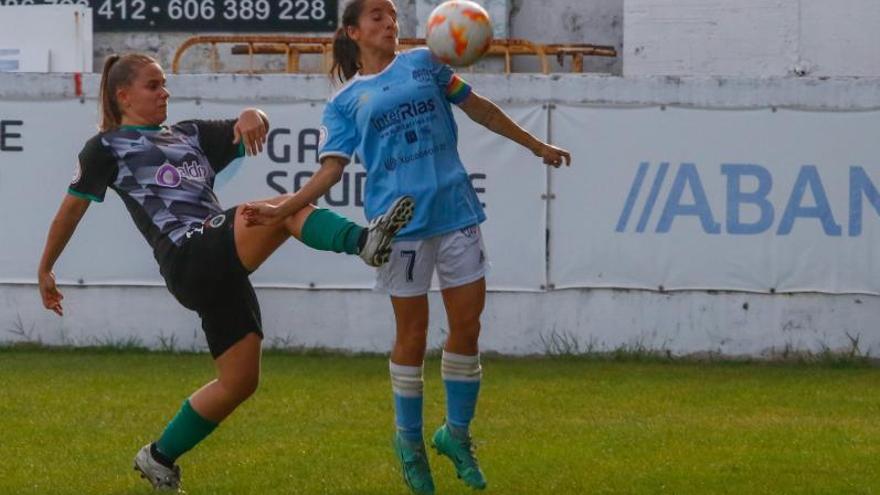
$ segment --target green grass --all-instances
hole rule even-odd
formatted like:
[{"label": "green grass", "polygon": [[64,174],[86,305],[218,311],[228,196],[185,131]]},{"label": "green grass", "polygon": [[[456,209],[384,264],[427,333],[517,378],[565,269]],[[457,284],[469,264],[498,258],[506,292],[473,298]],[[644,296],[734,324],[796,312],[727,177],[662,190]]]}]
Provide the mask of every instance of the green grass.
[{"label": "green grass", "polygon": [[[792,365],[610,361],[579,359],[484,359],[485,378],[474,431],[491,494],[661,493],[684,494],[880,493],[880,370],[866,366]],[[13,350],[0,350],[0,494],[147,494],[151,492],[131,469],[131,459],[139,447],[156,436],[189,393],[214,376],[208,355],[81,351]],[[391,450],[392,415],[386,358],[267,354],[260,391],[207,440],[180,460],[188,494],[405,494]],[[426,424],[429,434],[443,418],[443,394],[436,359],[426,363]],[[438,494],[468,494],[446,461],[431,456]]]}]

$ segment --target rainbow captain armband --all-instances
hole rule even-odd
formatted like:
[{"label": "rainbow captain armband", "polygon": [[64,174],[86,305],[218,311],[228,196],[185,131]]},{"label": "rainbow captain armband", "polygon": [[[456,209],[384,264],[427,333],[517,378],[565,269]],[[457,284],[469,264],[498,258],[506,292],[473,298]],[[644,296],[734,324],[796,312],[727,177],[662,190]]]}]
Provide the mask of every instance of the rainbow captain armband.
[{"label": "rainbow captain armband", "polygon": [[464,101],[471,92],[471,86],[457,75],[453,74],[449,83],[446,88],[446,97],[449,102],[457,105]]}]

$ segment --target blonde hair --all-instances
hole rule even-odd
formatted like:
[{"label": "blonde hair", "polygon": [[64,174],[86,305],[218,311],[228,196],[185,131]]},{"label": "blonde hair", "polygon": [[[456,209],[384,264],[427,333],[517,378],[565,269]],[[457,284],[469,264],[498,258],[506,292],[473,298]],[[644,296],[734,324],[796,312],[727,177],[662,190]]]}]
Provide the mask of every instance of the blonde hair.
[{"label": "blonde hair", "polygon": [[132,83],[141,67],[158,62],[153,58],[147,55],[136,53],[123,55],[114,54],[107,57],[104,64],[100,85],[100,104],[102,119],[99,127],[100,131],[105,132],[117,129],[121,125],[122,117],[122,112],[116,99],[116,93],[119,88],[127,86]]}]

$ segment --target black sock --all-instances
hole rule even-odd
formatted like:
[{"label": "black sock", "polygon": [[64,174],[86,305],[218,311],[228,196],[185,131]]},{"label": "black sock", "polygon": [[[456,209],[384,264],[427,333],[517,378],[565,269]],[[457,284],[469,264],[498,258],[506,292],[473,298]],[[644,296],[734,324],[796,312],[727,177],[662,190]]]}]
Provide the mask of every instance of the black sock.
[{"label": "black sock", "polygon": [[362,250],[365,245],[367,238],[369,229],[365,228],[364,227],[361,231],[357,242],[358,252],[362,251]]},{"label": "black sock", "polygon": [[155,460],[162,465],[170,469],[173,469],[174,464],[172,460],[160,452],[158,450],[155,443],[150,444],[150,453],[154,460]]}]

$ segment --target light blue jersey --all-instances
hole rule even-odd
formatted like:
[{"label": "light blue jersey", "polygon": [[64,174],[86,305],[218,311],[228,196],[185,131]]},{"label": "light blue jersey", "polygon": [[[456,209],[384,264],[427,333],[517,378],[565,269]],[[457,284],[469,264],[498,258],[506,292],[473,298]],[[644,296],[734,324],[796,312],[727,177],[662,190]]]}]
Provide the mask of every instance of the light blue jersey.
[{"label": "light blue jersey", "polygon": [[331,98],[324,110],[321,134],[320,158],[335,156],[351,159],[355,152],[360,157],[367,172],[365,191],[365,210],[368,221],[382,214],[394,199],[402,195],[412,195],[415,200],[414,218],[398,235],[398,239],[417,240],[443,234],[484,222],[485,213],[460,159],[457,148],[457,129],[450,103],[459,104],[471,93],[471,88],[447,66],[436,61],[427,48],[399,53],[387,68],[378,74],[366,76],[356,75]]}]

